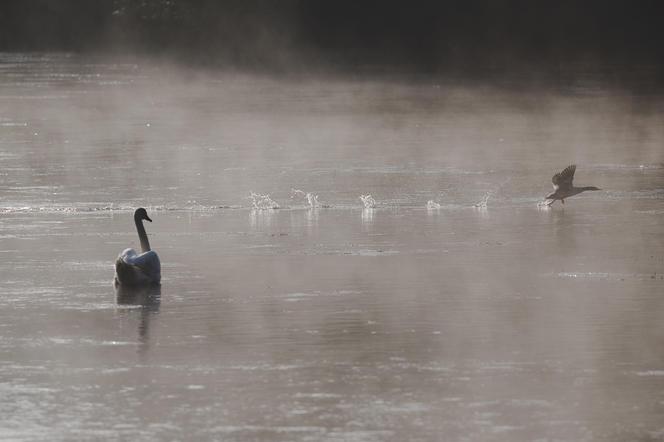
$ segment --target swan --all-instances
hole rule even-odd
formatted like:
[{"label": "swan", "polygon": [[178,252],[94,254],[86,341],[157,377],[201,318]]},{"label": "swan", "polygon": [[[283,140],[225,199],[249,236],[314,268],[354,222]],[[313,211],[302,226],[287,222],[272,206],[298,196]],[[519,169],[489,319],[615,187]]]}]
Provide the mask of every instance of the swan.
[{"label": "swan", "polygon": [[153,284],[159,284],[161,275],[160,270],[160,261],[156,252],[151,250],[147,235],[143,223],[143,219],[152,222],[144,208],[138,208],[134,214],[134,220],[140,241],[142,253],[138,254],[134,249],[128,248],[122,251],[115,262],[115,284],[120,285],[133,286]]},{"label": "swan", "polygon": [[594,186],[576,187],[573,185],[573,181],[576,168],[576,165],[570,165],[561,172],[556,174],[552,177],[552,181],[555,192],[549,195],[545,198],[546,201],[550,201],[547,205],[552,205],[556,200],[560,200],[563,205],[564,203],[564,199],[586,191],[595,191],[602,190]]}]

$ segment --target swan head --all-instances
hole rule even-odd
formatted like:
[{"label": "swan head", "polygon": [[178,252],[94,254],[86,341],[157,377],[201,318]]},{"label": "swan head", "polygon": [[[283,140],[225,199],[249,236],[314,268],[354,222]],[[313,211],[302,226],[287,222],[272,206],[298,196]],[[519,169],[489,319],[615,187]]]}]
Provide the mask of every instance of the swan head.
[{"label": "swan head", "polygon": [[134,219],[138,221],[139,220],[146,220],[150,222],[152,222],[152,221],[148,215],[146,209],[141,207],[136,210],[134,215]]}]

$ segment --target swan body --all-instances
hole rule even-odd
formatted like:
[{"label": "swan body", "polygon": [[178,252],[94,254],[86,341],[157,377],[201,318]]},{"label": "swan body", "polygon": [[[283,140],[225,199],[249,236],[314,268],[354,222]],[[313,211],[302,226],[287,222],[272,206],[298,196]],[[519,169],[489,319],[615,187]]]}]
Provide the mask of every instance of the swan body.
[{"label": "swan body", "polygon": [[152,250],[144,253],[138,254],[134,249],[128,248],[123,251],[118,257],[115,265],[117,282],[124,285],[135,285],[158,284],[160,281],[160,263],[159,258],[156,252]]},{"label": "swan body", "polygon": [[596,191],[601,189],[593,186],[577,187],[573,186],[573,181],[576,168],[576,165],[570,165],[561,172],[556,174],[552,177],[552,181],[554,192],[545,198],[549,202],[548,205],[552,205],[556,200],[560,200],[563,205],[564,203],[564,199],[586,191]]},{"label": "swan body", "polygon": [[129,248],[122,251],[115,262],[115,282],[117,285],[132,286],[136,286],[154,284],[159,284],[161,276],[160,260],[156,252],[151,250],[145,229],[143,225],[143,220],[152,221],[148,216],[145,208],[138,208],[134,214],[134,218],[141,245],[141,252],[140,254],[133,249]]}]

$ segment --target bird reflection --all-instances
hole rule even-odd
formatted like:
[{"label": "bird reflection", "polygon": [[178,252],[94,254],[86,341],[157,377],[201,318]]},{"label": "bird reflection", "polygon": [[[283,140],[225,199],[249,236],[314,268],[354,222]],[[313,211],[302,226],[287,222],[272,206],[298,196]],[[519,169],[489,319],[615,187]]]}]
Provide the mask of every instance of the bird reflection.
[{"label": "bird reflection", "polygon": [[574,227],[577,226],[582,225],[582,222],[575,213],[567,213],[563,210],[551,211],[549,215],[553,223],[553,229],[559,251],[563,256],[575,256],[579,253],[579,248],[577,241],[579,234],[579,229]]},{"label": "bird reflection", "polygon": [[140,320],[138,328],[138,339],[140,344],[139,352],[143,353],[148,349],[149,337],[149,328],[151,317],[159,312],[161,300],[161,284],[133,287],[124,286],[119,284],[115,286],[116,292],[116,303],[120,306],[140,306]]}]

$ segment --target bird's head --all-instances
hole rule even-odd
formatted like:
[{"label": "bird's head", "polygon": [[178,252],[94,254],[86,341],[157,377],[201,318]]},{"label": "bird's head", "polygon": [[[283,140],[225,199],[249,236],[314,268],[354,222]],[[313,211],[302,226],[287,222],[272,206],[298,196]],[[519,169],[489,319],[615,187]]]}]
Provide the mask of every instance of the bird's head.
[{"label": "bird's head", "polygon": [[146,209],[144,208],[138,208],[135,212],[134,216],[135,220],[148,220],[146,221],[152,222],[152,221],[148,215]]}]

